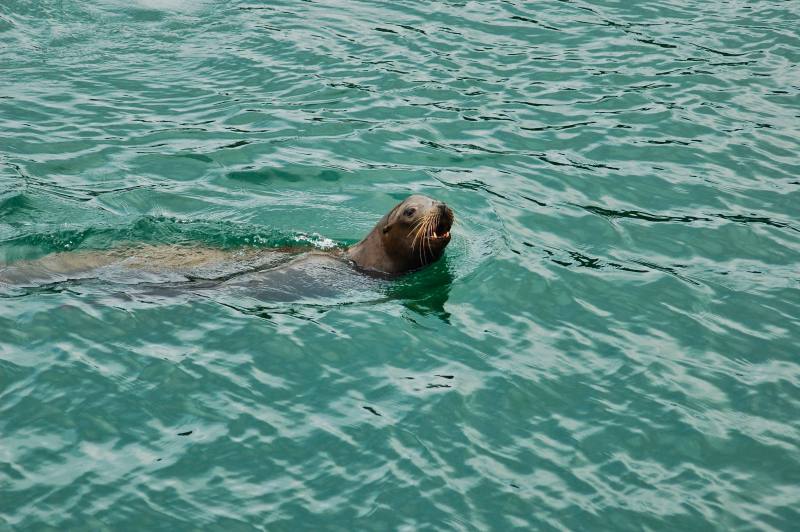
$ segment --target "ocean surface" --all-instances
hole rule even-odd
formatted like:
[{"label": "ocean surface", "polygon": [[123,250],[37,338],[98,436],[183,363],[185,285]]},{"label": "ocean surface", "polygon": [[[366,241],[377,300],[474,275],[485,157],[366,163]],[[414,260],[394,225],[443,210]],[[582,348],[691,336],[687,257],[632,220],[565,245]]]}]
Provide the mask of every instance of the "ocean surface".
[{"label": "ocean surface", "polygon": [[351,275],[343,288],[282,298],[210,289],[202,293],[149,290],[124,279],[65,279],[33,286],[0,285],[0,530],[798,530],[800,502],[800,1],[679,1],[394,1],[4,0],[0,5],[0,266],[64,251],[107,250],[126,243],[202,246],[230,250],[305,245],[325,249],[353,244],[400,199],[417,192],[449,203],[457,217],[443,261],[394,281]]}]

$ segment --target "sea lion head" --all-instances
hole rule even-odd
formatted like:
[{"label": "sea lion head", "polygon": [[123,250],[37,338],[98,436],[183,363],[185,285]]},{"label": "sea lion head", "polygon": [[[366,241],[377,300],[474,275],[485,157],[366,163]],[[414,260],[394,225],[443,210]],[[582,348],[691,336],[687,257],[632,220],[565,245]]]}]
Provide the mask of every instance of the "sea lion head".
[{"label": "sea lion head", "polygon": [[348,255],[361,268],[394,274],[402,273],[420,268],[437,261],[442,255],[451,238],[450,232],[454,219],[453,211],[444,203],[422,195],[412,195],[396,206],[379,221],[367,237],[349,250]]},{"label": "sea lion head", "polygon": [[422,195],[412,195],[394,208],[382,221],[380,228],[385,250],[399,259],[404,258],[408,259],[418,267],[424,266],[438,260],[451,238],[450,231],[454,219],[452,210],[445,204]]}]

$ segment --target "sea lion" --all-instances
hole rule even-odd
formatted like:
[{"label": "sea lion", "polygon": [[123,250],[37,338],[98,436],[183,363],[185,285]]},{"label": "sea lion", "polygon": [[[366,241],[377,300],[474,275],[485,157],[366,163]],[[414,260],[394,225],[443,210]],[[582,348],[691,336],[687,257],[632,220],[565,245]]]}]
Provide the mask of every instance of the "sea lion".
[{"label": "sea lion", "polygon": [[361,269],[380,272],[386,274],[400,274],[421,268],[440,259],[451,238],[450,231],[454,218],[452,210],[445,204],[422,195],[412,195],[396,206],[380,220],[368,235],[361,241],[347,250],[344,254]]},{"label": "sea lion", "polygon": [[[440,259],[451,238],[450,231],[454,219],[452,210],[443,203],[421,195],[412,195],[397,205],[381,219],[364,239],[349,248],[326,252],[316,250],[285,248],[245,248],[228,251],[214,248],[171,244],[154,245],[148,244],[119,247],[102,251],[85,250],[56,253],[31,261],[22,261],[0,267],[0,284],[23,286],[36,286],[77,279],[97,279],[130,284],[189,283],[193,289],[202,286],[206,288],[220,284],[257,286],[260,282],[281,290],[280,285],[297,285],[301,280],[306,285],[313,284],[310,279],[329,276],[333,270],[346,274],[334,264],[349,265],[363,273],[394,276],[422,268]],[[294,274],[298,282],[291,282]]]}]

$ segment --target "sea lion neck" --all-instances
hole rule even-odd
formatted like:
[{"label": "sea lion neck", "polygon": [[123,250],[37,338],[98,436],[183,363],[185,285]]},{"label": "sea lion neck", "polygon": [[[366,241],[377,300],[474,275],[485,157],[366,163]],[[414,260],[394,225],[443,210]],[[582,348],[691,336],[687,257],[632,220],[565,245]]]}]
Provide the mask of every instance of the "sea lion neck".
[{"label": "sea lion neck", "polygon": [[347,249],[345,254],[351,260],[360,268],[367,270],[373,270],[391,274],[398,273],[396,261],[391,259],[387,254],[381,234],[381,224],[379,223],[368,233],[366,237],[356,244]]}]

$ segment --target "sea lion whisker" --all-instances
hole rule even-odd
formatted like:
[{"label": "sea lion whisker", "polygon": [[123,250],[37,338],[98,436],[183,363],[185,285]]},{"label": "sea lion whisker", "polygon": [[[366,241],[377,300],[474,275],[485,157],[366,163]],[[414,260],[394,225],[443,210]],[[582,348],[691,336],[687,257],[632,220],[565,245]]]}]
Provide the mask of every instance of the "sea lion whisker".
[{"label": "sea lion whisker", "polygon": [[417,221],[411,228],[410,230],[414,232],[415,236],[416,235],[419,233],[419,229],[421,222],[419,221]]},{"label": "sea lion whisker", "polygon": [[417,245],[417,241],[421,238],[422,234],[423,234],[424,228],[425,217],[423,216],[418,220],[414,226],[412,226],[412,230],[416,228],[415,235],[414,239],[412,243],[412,247]]},{"label": "sea lion whisker", "polygon": [[427,221],[428,215],[427,213],[417,219],[412,226],[412,230],[420,227],[424,225],[424,223]]},{"label": "sea lion whisker", "polygon": [[432,233],[433,221],[433,216],[427,216],[426,224],[425,229],[425,239],[422,246],[423,260],[427,257],[430,246],[430,238]]},{"label": "sea lion whisker", "polygon": [[[438,227],[440,220],[440,212],[437,208],[436,215],[432,216],[431,229],[432,235],[430,236],[436,235],[436,228]],[[435,256],[434,255],[430,238],[428,240],[428,247],[431,257]]]},{"label": "sea lion whisker", "polygon": [[[426,215],[426,219],[425,230],[424,234],[426,238],[424,240],[421,247],[422,255],[421,261],[424,262],[428,255],[428,251],[430,251],[432,257],[432,251],[430,247],[430,238],[432,234],[434,218],[429,211]],[[425,249],[427,244],[427,250]]]},{"label": "sea lion whisker", "polygon": [[429,212],[423,216],[420,228],[421,233],[424,237],[430,234],[430,227],[432,219],[432,214]]},{"label": "sea lion whisker", "polygon": [[[417,249],[416,251],[418,255],[419,261],[422,262],[422,251],[423,241],[419,239],[422,238],[422,234],[424,229],[424,225],[421,225],[417,232],[414,245]],[[413,247],[412,250],[413,252]]]},{"label": "sea lion whisker", "polygon": [[413,242],[412,243],[412,252],[414,247],[418,247],[418,254],[420,263],[424,262],[423,261],[423,256],[422,251],[424,244],[424,240],[422,240],[424,232],[424,223],[420,223],[418,228]]},{"label": "sea lion whisker", "polygon": [[428,235],[430,230],[430,217],[428,213],[424,217],[424,222],[421,228],[421,236],[424,237],[420,244],[419,249],[420,262],[424,262],[427,255],[425,248],[425,245],[428,239]]}]

